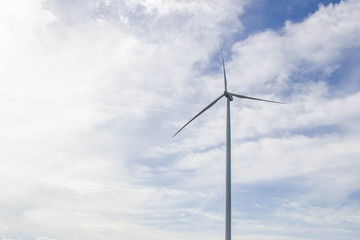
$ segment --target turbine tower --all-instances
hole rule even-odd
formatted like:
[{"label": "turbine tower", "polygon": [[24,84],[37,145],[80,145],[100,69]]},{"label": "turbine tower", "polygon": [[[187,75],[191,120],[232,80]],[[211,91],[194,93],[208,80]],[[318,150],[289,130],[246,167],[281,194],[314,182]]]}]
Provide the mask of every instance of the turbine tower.
[{"label": "turbine tower", "polygon": [[230,110],[230,102],[233,101],[233,97],[261,101],[274,103],[287,104],[283,102],[280,102],[251,97],[246,96],[228,92],[227,87],[227,83],[225,67],[223,52],[221,51],[224,79],[224,92],[195,116],[189,121],[172,136],[174,137],[190,123],[199,116],[214,105],[220,99],[225,96],[227,100],[226,123],[226,191],[225,214],[225,240],[231,240],[231,133]]}]

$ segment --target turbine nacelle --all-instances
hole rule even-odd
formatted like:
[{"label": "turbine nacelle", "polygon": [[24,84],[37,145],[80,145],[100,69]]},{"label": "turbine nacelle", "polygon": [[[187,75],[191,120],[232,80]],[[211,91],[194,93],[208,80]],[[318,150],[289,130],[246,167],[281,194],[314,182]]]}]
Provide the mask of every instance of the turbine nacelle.
[{"label": "turbine nacelle", "polygon": [[224,91],[224,96],[230,100],[231,101],[233,101],[233,97],[229,92],[225,91]]}]

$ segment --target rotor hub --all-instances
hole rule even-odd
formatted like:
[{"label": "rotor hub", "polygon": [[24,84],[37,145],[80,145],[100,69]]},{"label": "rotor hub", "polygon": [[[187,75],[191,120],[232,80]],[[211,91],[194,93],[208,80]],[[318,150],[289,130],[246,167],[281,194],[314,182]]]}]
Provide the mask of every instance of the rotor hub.
[{"label": "rotor hub", "polygon": [[231,101],[233,101],[233,97],[229,92],[225,91],[224,91],[224,96],[230,100]]}]

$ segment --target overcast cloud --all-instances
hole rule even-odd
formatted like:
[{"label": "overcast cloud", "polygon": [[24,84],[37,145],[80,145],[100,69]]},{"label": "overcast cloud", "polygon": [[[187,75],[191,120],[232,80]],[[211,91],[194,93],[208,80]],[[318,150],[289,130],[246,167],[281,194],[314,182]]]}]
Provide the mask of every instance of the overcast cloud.
[{"label": "overcast cloud", "polygon": [[131,240],[192,239],[224,239],[225,135],[225,102],[224,98],[174,138],[171,137],[181,126],[222,93],[223,83],[219,43],[223,45],[229,91],[245,95],[288,102],[287,106],[236,99],[232,103],[232,208],[233,214],[232,239],[292,240],[337,239],[360,239],[360,134],[360,77],[360,2],[356,0],[336,1],[280,1],[270,8],[269,1],[225,0],[196,1],[156,0],[20,0],[2,2],[0,9],[0,216],[0,237],[4,240],[127,239]]}]

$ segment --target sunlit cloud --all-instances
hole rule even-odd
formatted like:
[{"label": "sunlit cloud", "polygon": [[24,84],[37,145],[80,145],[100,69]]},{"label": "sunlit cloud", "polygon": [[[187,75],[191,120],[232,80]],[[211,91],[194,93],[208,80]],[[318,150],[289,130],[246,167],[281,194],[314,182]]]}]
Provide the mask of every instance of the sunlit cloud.
[{"label": "sunlit cloud", "polygon": [[341,239],[357,239],[359,235],[359,178],[357,173],[359,152],[359,88],[357,56],[359,51],[359,3],[355,0],[320,4],[312,13],[304,12],[303,20],[283,22],[282,26],[254,32],[240,20],[252,3],[248,1],[146,1],[80,0],[74,1],[35,0],[3,3],[0,9],[0,83],[0,130],[1,134],[0,173],[0,233],[2,240],[23,239],[49,240],[70,239],[199,239],[220,239],[224,237],[225,119],[225,106],[222,100],[173,139],[172,136],[182,125],[223,92],[223,85],[219,43],[223,45],[230,92],[289,102],[288,106],[235,99],[232,103],[233,175],[233,239]]}]

